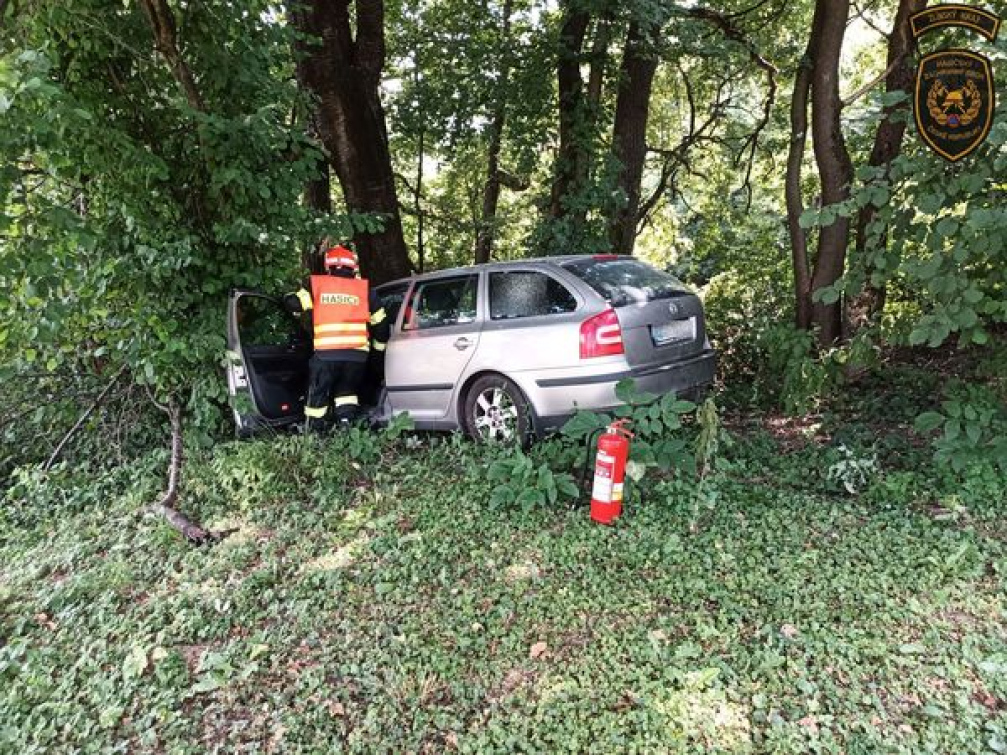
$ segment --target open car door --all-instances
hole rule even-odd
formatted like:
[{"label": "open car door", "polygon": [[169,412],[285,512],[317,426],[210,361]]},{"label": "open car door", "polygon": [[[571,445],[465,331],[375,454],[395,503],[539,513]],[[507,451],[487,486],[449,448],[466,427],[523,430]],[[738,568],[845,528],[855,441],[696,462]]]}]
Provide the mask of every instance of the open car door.
[{"label": "open car door", "polygon": [[258,430],[290,427],[302,419],[306,397],[311,346],[310,338],[298,319],[288,311],[279,300],[251,290],[233,290],[229,299],[227,333],[227,367],[228,387],[239,437],[248,436]]}]

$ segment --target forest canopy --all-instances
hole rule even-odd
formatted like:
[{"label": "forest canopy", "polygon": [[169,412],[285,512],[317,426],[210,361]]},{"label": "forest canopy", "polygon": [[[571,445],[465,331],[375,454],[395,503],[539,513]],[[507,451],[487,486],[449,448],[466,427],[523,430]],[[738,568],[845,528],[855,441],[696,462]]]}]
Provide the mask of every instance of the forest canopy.
[{"label": "forest canopy", "polygon": [[[322,239],[353,240],[366,275],[376,284],[422,271],[491,260],[566,253],[633,253],[703,289],[725,376],[763,375],[771,400],[792,407],[843,382],[841,364],[866,364],[879,345],[985,345],[1007,314],[1004,288],[1007,166],[1003,39],[993,42],[956,28],[913,39],[908,18],[928,5],[924,0],[689,2],[574,0],[251,2],[6,0],[0,4],[0,171],[0,283],[7,294],[0,339],[5,400],[5,465],[43,453],[76,416],[78,404],[124,374],[112,395],[124,416],[141,416],[152,397],[182,405],[204,442],[229,430],[221,368],[227,291],[238,286],[281,293],[316,266]],[[986,143],[968,159],[951,166],[925,147],[909,125],[914,67],[921,53],[953,44],[966,45],[993,60],[999,108]]]}]

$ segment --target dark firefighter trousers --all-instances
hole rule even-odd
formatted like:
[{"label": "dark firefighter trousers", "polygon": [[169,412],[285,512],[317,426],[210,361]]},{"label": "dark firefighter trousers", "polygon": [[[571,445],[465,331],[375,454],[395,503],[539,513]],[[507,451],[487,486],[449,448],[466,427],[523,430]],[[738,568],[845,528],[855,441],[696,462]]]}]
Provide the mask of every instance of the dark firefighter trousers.
[{"label": "dark firefighter trousers", "polygon": [[[313,356],[309,366],[309,390],[305,413],[308,419],[330,419],[340,420],[353,418],[359,413],[359,391],[366,374],[367,362],[325,360]],[[334,407],[334,415],[329,412],[330,405]]]}]

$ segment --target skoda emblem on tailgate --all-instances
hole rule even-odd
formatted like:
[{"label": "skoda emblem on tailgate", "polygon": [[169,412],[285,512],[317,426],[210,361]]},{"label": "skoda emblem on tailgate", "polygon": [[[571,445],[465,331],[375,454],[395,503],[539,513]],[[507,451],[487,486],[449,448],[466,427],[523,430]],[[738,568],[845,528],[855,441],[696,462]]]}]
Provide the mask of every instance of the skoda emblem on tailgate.
[{"label": "skoda emblem on tailgate", "polygon": [[668,304],[668,309],[671,316],[677,316],[679,313],[679,306],[674,301]]}]

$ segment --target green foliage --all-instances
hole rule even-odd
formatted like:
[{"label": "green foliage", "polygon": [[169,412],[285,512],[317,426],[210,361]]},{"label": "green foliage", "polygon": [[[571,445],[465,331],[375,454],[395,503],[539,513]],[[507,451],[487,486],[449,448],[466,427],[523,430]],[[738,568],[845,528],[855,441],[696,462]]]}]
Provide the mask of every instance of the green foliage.
[{"label": "green foliage", "polygon": [[876,455],[860,455],[854,450],[844,445],[840,445],[838,451],[840,458],[829,466],[827,472],[827,480],[841,486],[849,495],[857,495],[865,490],[879,473],[879,469]]},{"label": "green foliage", "polygon": [[504,458],[498,459],[491,464],[488,471],[488,478],[490,482],[496,483],[490,499],[490,506],[506,506],[515,505],[523,509],[526,513],[534,506],[553,505],[562,499],[576,499],[580,493],[572,475],[564,472],[554,472],[546,462],[538,463],[519,449],[514,449]]},{"label": "green foliage", "polygon": [[905,153],[896,160],[887,179],[876,171],[860,171],[861,185],[854,198],[857,208],[871,204],[878,208],[867,251],[851,260],[851,269],[840,289],[854,293],[867,284],[888,287],[893,303],[912,303],[895,309],[905,323],[895,331],[910,345],[937,348],[952,339],[960,346],[989,344],[991,328],[1007,320],[1003,299],[1005,261],[1002,239],[1007,237],[1007,212],[1004,208],[1003,187],[1007,179],[1007,161],[1002,157],[1007,140],[1007,113],[1002,82],[998,88],[999,107],[988,140],[972,158],[958,165],[949,165],[910,138]]},{"label": "green foliage", "polygon": [[917,431],[924,434],[930,434],[937,430],[941,431],[934,439],[935,459],[938,463],[947,464],[957,472],[963,472],[971,467],[985,463],[994,463],[1007,472],[1007,410],[1002,397],[987,388],[975,385],[956,385],[949,390],[949,398],[941,403],[941,410],[925,412],[917,417],[915,424]]},{"label": "green foliage", "polygon": [[[176,751],[210,749],[345,750],[574,751],[987,752],[1006,737],[999,702],[1007,696],[1002,580],[1007,573],[1003,475],[983,467],[960,479],[922,470],[879,440],[877,454],[887,473],[854,498],[828,484],[824,471],[839,458],[831,445],[810,442],[801,449],[754,428],[717,451],[731,462],[717,471],[718,503],[692,528],[693,481],[665,477],[646,488],[614,529],[592,524],[584,507],[533,505],[523,512],[493,505],[487,470],[507,452],[439,436],[375,437],[381,460],[357,471],[347,454],[350,436],[279,438],[190,451],[181,508],[210,526],[238,531],[216,546],[194,549],[144,509],[162,487],[163,452],[116,473],[61,470],[9,494],[2,511],[20,510],[18,521],[0,521],[0,749],[25,753],[60,750]],[[877,434],[866,404],[822,428],[825,433]]]},{"label": "green foliage", "polygon": [[584,442],[597,431],[610,425],[615,418],[628,420],[627,427],[634,435],[631,445],[630,464],[638,465],[631,468],[632,476],[639,480],[648,468],[665,472],[682,469],[690,473],[695,473],[695,460],[689,451],[687,441],[673,435],[682,428],[683,416],[693,413],[697,407],[691,402],[679,399],[671,392],[660,397],[640,391],[630,378],[616,385],[616,396],[625,406],[615,411],[613,416],[590,412],[578,412],[562,429],[563,436],[575,442]]},{"label": "green foliage", "polygon": [[[224,385],[220,375],[227,291],[237,286],[279,290],[296,278],[301,250],[325,233],[340,234],[371,219],[314,216],[299,203],[305,182],[316,174],[321,154],[290,115],[305,107],[282,73],[290,70],[291,33],[256,2],[236,14],[227,2],[188,6],[181,14],[186,63],[194,70],[206,111],[194,110],[184,98],[168,64],[156,53],[149,24],[139,5],[100,9],[88,0],[69,3],[44,2],[18,10],[4,34],[16,32],[17,42],[0,57],[0,108],[2,112],[0,206],[0,286],[8,293],[0,335],[3,400],[13,400],[21,375],[41,373],[79,375],[98,384],[126,365],[131,383],[160,396],[175,395],[200,433],[217,432],[226,418]],[[68,427],[76,413],[55,401],[38,424]]]}]

